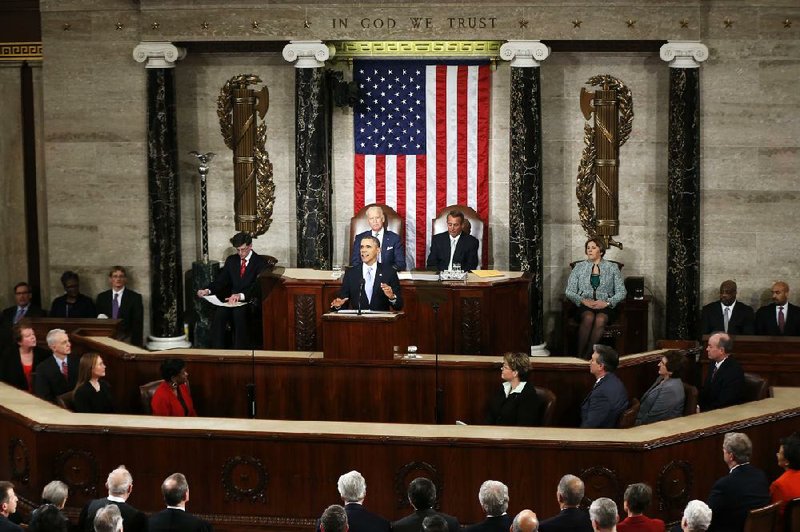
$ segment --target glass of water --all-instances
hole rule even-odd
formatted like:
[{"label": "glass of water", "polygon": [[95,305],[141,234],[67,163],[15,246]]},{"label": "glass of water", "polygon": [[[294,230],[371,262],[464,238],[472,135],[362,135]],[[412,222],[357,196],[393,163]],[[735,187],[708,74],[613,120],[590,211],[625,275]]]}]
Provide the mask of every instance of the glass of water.
[{"label": "glass of water", "polygon": [[407,358],[413,359],[417,358],[421,358],[417,354],[417,346],[415,345],[411,345],[407,347],[408,351]]},{"label": "glass of water", "polygon": [[336,264],[332,266],[332,277],[336,279],[338,279],[342,274],[342,266],[338,264]]}]

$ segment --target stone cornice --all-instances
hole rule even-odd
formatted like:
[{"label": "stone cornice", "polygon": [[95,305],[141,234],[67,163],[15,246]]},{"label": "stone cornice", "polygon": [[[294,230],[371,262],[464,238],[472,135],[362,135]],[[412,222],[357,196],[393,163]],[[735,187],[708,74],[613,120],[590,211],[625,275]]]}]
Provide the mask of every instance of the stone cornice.
[{"label": "stone cornice", "polygon": [[320,68],[324,66],[326,61],[335,54],[335,51],[323,42],[318,40],[311,41],[292,41],[284,47],[282,54],[285,60],[289,62],[294,62],[295,68]]},{"label": "stone cornice", "polygon": [[698,41],[670,41],[660,48],[660,58],[669,63],[670,68],[699,68],[701,63],[707,60],[709,54],[707,46]]},{"label": "stone cornice", "polygon": [[183,48],[178,48],[170,42],[142,42],[133,49],[133,57],[136,61],[141,63],[146,61],[145,68],[173,68],[176,61],[184,58],[187,51]]},{"label": "stone cornice", "polygon": [[539,67],[541,62],[549,56],[550,52],[549,48],[538,40],[510,40],[500,47],[500,56],[503,60],[510,61],[510,66],[524,68]]}]

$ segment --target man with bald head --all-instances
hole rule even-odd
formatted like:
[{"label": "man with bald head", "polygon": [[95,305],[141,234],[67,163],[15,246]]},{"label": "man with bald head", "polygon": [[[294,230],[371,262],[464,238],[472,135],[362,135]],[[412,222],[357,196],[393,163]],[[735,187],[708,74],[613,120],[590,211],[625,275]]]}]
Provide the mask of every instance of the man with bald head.
[{"label": "man with bald head", "polygon": [[720,286],[720,295],[719,300],[704,306],[702,310],[701,334],[710,334],[716,331],[720,331],[735,335],[754,335],[754,325],[755,317],[753,308],[737,300],[737,284],[732,280],[726,280]]},{"label": "man with bald head", "polygon": [[537,532],[539,529],[539,523],[536,514],[527,508],[516,515],[510,528],[510,532]]},{"label": "man with bald head", "polygon": [[755,320],[755,331],[756,335],[779,336],[800,336],[800,307],[789,303],[789,285],[783,281],[777,281],[772,286],[771,290],[773,303],[764,306],[758,309]]},{"label": "man with bald head", "polygon": [[120,465],[109,474],[105,485],[108,490],[108,496],[90,501],[83,509],[79,517],[78,530],[82,531],[91,532],[96,514],[101,509],[110,504],[116,505],[119,509],[122,516],[125,532],[140,531],[147,531],[147,518],[145,514],[127,503],[133,488],[133,480],[131,474],[124,465]]},{"label": "man with bald head", "polygon": [[562,477],[557,488],[557,499],[561,510],[558,514],[541,522],[539,528],[540,532],[593,532],[591,520],[588,512],[580,507],[585,493],[585,484],[578,476],[567,474]]}]

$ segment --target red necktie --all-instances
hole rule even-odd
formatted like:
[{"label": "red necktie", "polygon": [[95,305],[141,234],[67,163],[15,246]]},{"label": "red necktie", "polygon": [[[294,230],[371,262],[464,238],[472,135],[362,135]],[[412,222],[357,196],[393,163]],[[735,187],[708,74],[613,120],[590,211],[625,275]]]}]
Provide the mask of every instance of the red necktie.
[{"label": "red necktie", "polygon": [[63,377],[64,375],[65,380],[69,381],[68,372],[68,365],[67,360],[62,361],[61,370]]},{"label": "red necktie", "polygon": [[781,333],[785,332],[784,331],[785,325],[785,317],[782,306],[779,306],[778,315],[778,327]]},{"label": "red necktie", "polygon": [[242,259],[240,270],[240,278],[243,278],[245,273],[247,262],[246,264],[246,259]]}]

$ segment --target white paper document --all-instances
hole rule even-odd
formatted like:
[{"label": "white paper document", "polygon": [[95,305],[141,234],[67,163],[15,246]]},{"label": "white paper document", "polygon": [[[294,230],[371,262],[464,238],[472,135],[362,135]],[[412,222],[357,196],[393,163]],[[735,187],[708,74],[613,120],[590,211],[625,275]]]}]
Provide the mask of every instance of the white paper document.
[{"label": "white paper document", "polygon": [[231,307],[237,307],[242,306],[247,304],[247,302],[228,303],[220,300],[217,296],[213,295],[207,295],[202,298],[216,306]]}]

